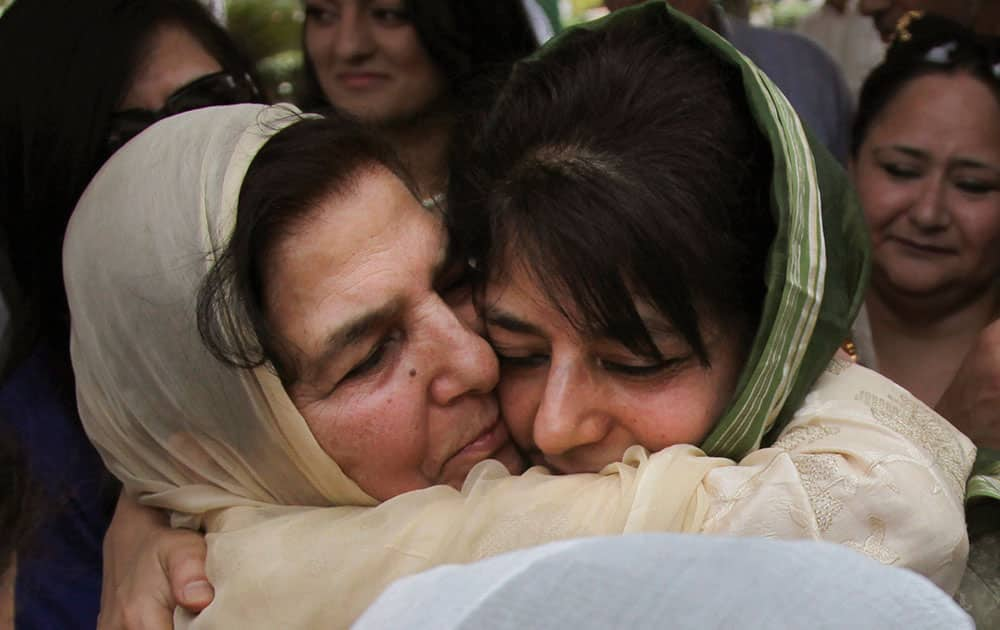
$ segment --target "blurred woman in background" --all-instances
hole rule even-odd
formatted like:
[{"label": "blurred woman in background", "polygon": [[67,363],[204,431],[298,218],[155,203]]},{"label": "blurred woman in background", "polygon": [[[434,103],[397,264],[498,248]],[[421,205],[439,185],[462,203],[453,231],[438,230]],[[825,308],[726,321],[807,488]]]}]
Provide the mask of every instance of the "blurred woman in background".
[{"label": "blurred woman in background", "polygon": [[386,133],[416,179],[425,199],[442,193],[447,180],[446,157],[448,143],[456,118],[468,111],[481,109],[489,96],[488,76],[503,75],[511,63],[535,50],[538,43],[522,3],[487,0],[449,0],[443,3],[426,0],[307,0],[303,42],[305,54],[305,109],[318,109],[329,105],[380,127]]},{"label": "blurred woman in background", "polygon": [[0,225],[19,298],[12,313],[15,343],[0,394],[0,414],[6,417],[24,451],[28,469],[46,495],[48,506],[33,552],[18,559],[16,594],[18,627],[93,628],[97,617],[101,576],[101,544],[117,491],[82,431],[76,409],[73,378],[69,360],[68,313],[62,280],[61,249],[67,221],[83,189],[112,152],[155,120],[187,109],[259,99],[251,68],[223,30],[196,0],[19,0],[0,17],[0,83],[5,91],[0,103]]},{"label": "blurred woman in background", "polygon": [[959,595],[982,628],[1000,624],[1000,604],[994,586],[1000,561],[1000,320],[1000,83],[997,76],[1000,39],[980,36],[944,18],[924,16],[903,24],[883,63],[874,70],[864,84],[854,128],[851,170],[868,222],[873,242],[873,273],[865,304],[854,330],[861,361],[904,386],[970,437],[980,450],[967,491],[971,541],[970,567]]}]

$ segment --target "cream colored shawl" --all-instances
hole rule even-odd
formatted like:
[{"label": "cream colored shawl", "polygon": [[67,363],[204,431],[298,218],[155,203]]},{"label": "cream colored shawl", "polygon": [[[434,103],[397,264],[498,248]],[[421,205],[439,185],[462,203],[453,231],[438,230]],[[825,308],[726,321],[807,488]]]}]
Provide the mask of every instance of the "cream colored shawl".
[{"label": "cream colored shawl", "polygon": [[[447,562],[461,562],[562,538],[641,531],[705,532],[824,539],[847,544],[886,563],[913,568],[952,591],[961,577],[967,545],[961,498],[974,450],[967,440],[905,392],[869,370],[835,361],[809,394],[774,446],[754,451],[739,464],[689,446],[675,446],[650,456],[638,446],[599,474],[551,476],[539,468],[513,478],[495,461],[475,467],[461,492],[442,486],[405,494],[377,506],[321,450],[274,375],[265,369],[246,371],[223,367],[203,348],[195,326],[195,291],[234,226],[237,195],[250,161],[270,135],[295,121],[293,108],[243,105],[194,111],[157,124],[121,150],[104,166],[82,198],[65,239],[64,270],[73,319],[72,350],[82,420],[110,469],[146,504],[170,510],[175,524],[203,527],[208,535],[208,574],[216,588],[215,602],[194,620],[177,613],[179,628],[321,628],[346,626],[395,578]],[[808,147],[795,120],[798,148]]]}]

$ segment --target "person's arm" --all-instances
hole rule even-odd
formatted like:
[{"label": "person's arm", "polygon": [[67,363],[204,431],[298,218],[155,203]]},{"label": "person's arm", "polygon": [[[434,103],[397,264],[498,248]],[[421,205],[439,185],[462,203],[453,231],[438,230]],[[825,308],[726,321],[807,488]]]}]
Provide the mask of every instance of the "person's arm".
[{"label": "person's arm", "polygon": [[206,547],[202,534],[188,530],[171,529],[164,514],[159,510],[141,506],[123,491],[119,499],[115,514],[104,540],[103,584],[98,629],[103,630],[166,630],[172,628],[174,607],[179,605],[194,612],[200,611],[212,601],[214,593],[205,576]]},{"label": "person's arm", "polygon": [[979,335],[975,344],[966,356],[956,375],[936,406],[936,410],[979,446],[1000,450],[1000,319],[985,328]]},{"label": "person's arm", "polygon": [[815,539],[843,544],[887,564],[908,568],[929,577],[945,591],[954,591],[963,572],[968,545],[962,496],[974,453],[972,443],[937,414],[890,381],[865,368],[835,360],[774,446],[753,452],[740,462],[707,456],[694,446],[678,445],[650,455],[634,446],[622,462],[610,465],[600,474],[548,475],[536,468],[513,477],[497,462],[483,462],[473,469],[461,493],[443,485],[400,495],[373,508],[234,507],[207,518],[208,575],[216,588],[216,600],[197,617],[179,617],[182,628],[347,627],[393,580],[445,564],[467,562],[560,539],[652,531]]}]

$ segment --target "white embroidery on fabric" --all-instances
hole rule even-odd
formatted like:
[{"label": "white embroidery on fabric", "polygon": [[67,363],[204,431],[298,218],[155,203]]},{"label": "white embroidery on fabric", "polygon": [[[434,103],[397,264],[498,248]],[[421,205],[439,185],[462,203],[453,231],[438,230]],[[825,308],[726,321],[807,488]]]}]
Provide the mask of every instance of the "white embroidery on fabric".
[{"label": "white embroidery on fabric", "polygon": [[909,394],[891,394],[887,397],[877,395],[869,391],[861,391],[854,398],[868,405],[875,420],[884,426],[906,437],[918,445],[932,457],[934,461],[949,477],[958,496],[963,495],[961,490],[965,485],[965,473],[968,456],[964,451],[951,426],[942,418]]},{"label": "white embroidery on fabric", "polygon": [[785,450],[792,451],[796,450],[805,445],[814,443],[822,439],[840,433],[839,428],[820,425],[812,425],[810,426],[798,426],[789,429],[778,438],[774,444],[774,446]]},{"label": "white embroidery on fabric", "polygon": [[830,362],[825,369],[826,372],[835,376],[842,374],[846,370],[855,364],[839,357],[834,357]]},{"label": "white embroidery on fabric", "polygon": [[[841,473],[839,463],[843,461],[842,456],[830,454],[804,454],[791,457],[798,472],[804,489],[811,504],[819,531],[826,532],[831,526],[834,519],[844,506],[843,497],[853,495],[857,490],[858,482],[850,476]],[[840,492],[833,493],[838,487]]]},{"label": "white embroidery on fabric", "polygon": [[886,527],[884,522],[875,517],[870,517],[868,521],[871,529],[870,534],[862,544],[852,541],[844,541],[845,545],[858,551],[872,558],[885,565],[891,565],[899,560],[899,556],[893,552],[890,548],[885,545]]}]

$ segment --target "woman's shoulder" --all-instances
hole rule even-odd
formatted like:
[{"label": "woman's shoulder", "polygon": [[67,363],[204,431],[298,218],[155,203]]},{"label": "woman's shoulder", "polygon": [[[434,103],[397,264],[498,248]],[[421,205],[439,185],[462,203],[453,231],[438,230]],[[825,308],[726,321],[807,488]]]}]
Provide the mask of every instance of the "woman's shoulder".
[{"label": "woman's shoulder", "polygon": [[929,455],[933,461],[963,484],[976,453],[975,447],[971,441],[940,415],[904,388],[877,372],[844,358],[835,357],[817,380],[796,414],[792,424],[798,424],[812,420],[832,417],[856,419],[899,434]]}]

